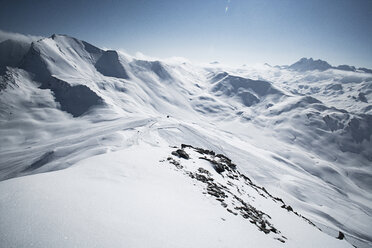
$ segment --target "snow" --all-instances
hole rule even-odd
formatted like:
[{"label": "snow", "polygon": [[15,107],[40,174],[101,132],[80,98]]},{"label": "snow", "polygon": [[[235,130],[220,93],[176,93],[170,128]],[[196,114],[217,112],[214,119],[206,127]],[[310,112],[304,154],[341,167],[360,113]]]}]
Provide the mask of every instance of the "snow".
[{"label": "snow", "polygon": [[331,68],[331,65],[326,62],[327,61],[319,60],[313,60],[312,58],[308,59],[306,58],[302,58],[297,62],[293,64],[288,68],[299,71],[310,71],[315,70],[324,71]]},{"label": "snow", "polygon": [[[0,227],[2,231],[0,238],[1,243],[7,247],[22,247],[26,246],[45,247],[163,247],[240,247],[244,246],[265,247],[282,247],[282,243],[274,239],[268,238],[266,234],[257,231],[256,227],[243,219],[228,213],[214,201],[200,193],[199,185],[195,185],[184,175],[160,163],[159,159],[166,157],[170,149],[165,147],[155,147],[142,143],[124,150],[92,157],[84,160],[65,170],[19,178],[2,182],[0,189],[1,212],[8,212],[1,216]],[[325,246],[330,247],[349,247],[347,242],[337,240],[328,236],[302,220],[288,213],[273,213],[273,218],[278,216],[278,223],[282,223],[283,234],[296,233],[287,241],[287,247],[297,247],[300,240],[308,240],[301,247]],[[146,156],[139,157],[138,150],[146,152]],[[190,160],[187,166],[193,166]],[[300,226],[301,232],[297,231]]]},{"label": "snow", "polygon": [[[0,243],[10,247],[34,246],[39,247],[120,247],[124,246],[137,247],[237,247],[242,246],[267,247],[348,247],[348,243],[334,238],[341,230],[346,236],[346,240],[360,247],[368,247],[372,241],[370,226],[372,222],[372,172],[370,166],[372,159],[371,129],[372,75],[359,70],[345,71],[336,69],[296,71],[285,67],[268,66],[231,68],[218,64],[198,65],[182,59],[160,60],[141,59],[111,50],[105,51],[87,43],[67,36],[54,35],[34,42],[17,66],[9,59],[6,70],[0,77],[0,225]],[[225,154],[235,163],[240,171],[273,195],[281,198],[295,210],[319,226],[323,232],[275,204],[256,195],[257,206],[272,216],[272,220],[289,240],[283,244],[270,235],[264,234],[248,221],[226,212],[216,201],[202,194],[202,186],[165,162],[173,147],[184,143]],[[188,170],[211,166],[206,162],[194,158],[182,163]],[[248,203],[255,204],[252,198],[247,198]]]}]

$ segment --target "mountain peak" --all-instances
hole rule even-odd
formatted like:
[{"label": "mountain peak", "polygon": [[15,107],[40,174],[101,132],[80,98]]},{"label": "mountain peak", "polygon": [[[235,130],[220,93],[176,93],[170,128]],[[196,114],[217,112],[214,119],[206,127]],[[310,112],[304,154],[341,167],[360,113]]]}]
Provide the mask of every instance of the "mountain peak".
[{"label": "mountain peak", "polygon": [[288,68],[299,72],[310,71],[316,70],[323,71],[330,69],[334,69],[344,71],[348,71],[355,72],[357,71],[367,73],[372,73],[372,70],[367,68],[363,68],[361,67],[357,68],[354,66],[352,66],[344,64],[336,66],[331,65],[326,61],[320,59],[314,60],[312,57],[308,58],[304,57],[299,60],[291,65],[287,67],[283,66],[276,66],[279,68]]},{"label": "mountain peak", "polygon": [[289,68],[298,71],[306,71],[315,70],[324,71],[331,68],[333,67],[327,62],[319,59],[315,60],[312,58],[308,58],[304,57],[300,59],[300,60],[289,66]]}]

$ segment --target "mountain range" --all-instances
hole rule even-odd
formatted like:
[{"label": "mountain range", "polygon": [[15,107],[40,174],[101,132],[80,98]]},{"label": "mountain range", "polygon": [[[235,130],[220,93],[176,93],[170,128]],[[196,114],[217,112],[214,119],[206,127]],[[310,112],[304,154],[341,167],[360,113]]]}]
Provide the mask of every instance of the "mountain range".
[{"label": "mountain range", "polygon": [[0,243],[10,247],[241,247],[369,247],[372,243],[371,225],[372,221],[372,70],[345,65],[334,67],[325,61],[303,58],[289,66],[230,67],[219,63],[197,64],[181,59],[145,60],[114,50],[104,50],[84,41],[65,35],[54,35],[32,42],[7,40],[0,43],[0,228]]}]

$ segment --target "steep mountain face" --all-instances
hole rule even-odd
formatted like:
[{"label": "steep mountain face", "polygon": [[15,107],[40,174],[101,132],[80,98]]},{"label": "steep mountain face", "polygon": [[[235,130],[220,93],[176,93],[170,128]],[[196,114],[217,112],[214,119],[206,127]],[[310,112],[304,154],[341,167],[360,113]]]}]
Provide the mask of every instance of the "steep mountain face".
[{"label": "steep mountain face", "polygon": [[50,89],[53,93],[56,102],[58,102],[61,110],[70,113],[73,117],[77,117],[82,115],[88,111],[89,109],[102,104],[102,99],[93,91],[88,87],[84,85],[72,85],[68,83],[55,77],[51,76],[46,83],[42,84],[40,88],[45,89]]},{"label": "steep mountain face", "polygon": [[110,51],[105,51],[100,57],[95,64],[96,69],[103,75],[105,76],[121,78],[127,79],[129,78],[127,74],[125,69],[119,60],[119,56],[117,52],[109,50]]},{"label": "steep mountain face", "polygon": [[[0,193],[0,230],[0,242],[9,246],[64,247],[68,246],[91,247],[93,243],[106,247],[138,246],[169,247],[201,246],[234,247],[251,245],[258,247],[350,247],[342,238],[358,247],[368,247],[372,241],[369,225],[372,221],[371,201],[372,197],[372,130],[372,75],[362,70],[342,66],[336,70],[325,61],[302,59],[288,68],[266,66],[258,68],[228,68],[219,64],[195,65],[185,61],[145,61],[111,50],[105,51],[86,42],[62,35],[54,35],[29,44],[0,44],[3,71],[0,77]],[[183,236],[193,237],[193,242]]]}]

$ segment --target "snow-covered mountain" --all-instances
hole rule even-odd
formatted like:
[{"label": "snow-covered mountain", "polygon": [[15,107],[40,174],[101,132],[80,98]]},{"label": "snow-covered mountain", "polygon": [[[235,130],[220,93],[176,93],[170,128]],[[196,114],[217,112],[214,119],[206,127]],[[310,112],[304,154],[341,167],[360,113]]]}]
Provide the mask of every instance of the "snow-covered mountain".
[{"label": "snow-covered mountain", "polygon": [[328,62],[319,59],[315,60],[312,58],[304,58],[306,57],[302,58],[298,61],[289,66],[277,66],[278,68],[282,68],[289,69],[302,72],[305,71],[314,71],[312,70],[324,71],[329,69],[333,69],[347,71],[359,72],[372,73],[371,69],[361,67],[357,68],[355,66],[345,65],[331,66]]},{"label": "snow-covered mountain", "polygon": [[243,247],[351,247],[369,247],[372,243],[372,168],[372,75],[368,69],[343,66],[336,68],[321,60],[303,59],[288,67],[228,67],[218,63],[197,65],[184,60],[143,60],[114,50],[103,50],[83,41],[64,35],[55,35],[28,44],[10,40],[0,43],[0,192],[0,243],[8,247],[93,247]]},{"label": "snow-covered mountain", "polygon": [[329,69],[333,67],[330,64],[325,61],[319,59],[317,60],[313,60],[311,57],[310,59],[304,58],[300,59],[300,60],[289,66],[289,68],[294,70],[301,71],[317,70],[322,71],[328,70]]}]

